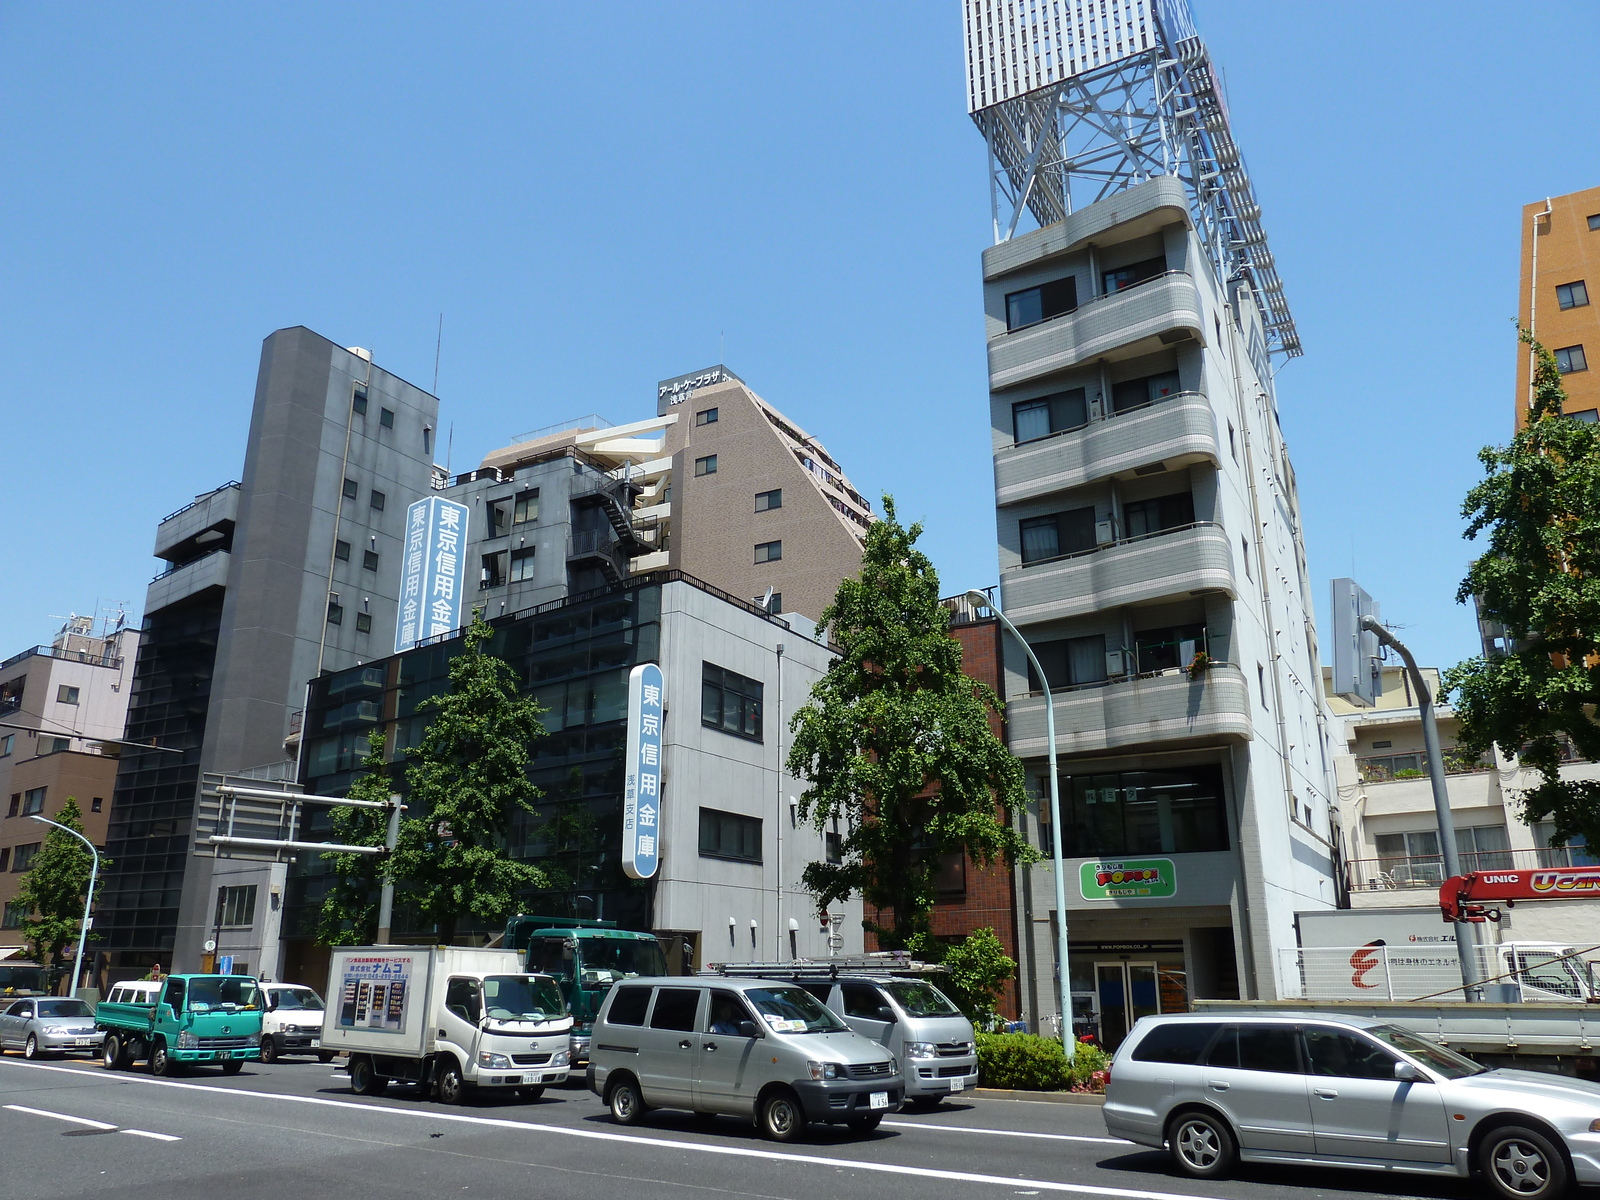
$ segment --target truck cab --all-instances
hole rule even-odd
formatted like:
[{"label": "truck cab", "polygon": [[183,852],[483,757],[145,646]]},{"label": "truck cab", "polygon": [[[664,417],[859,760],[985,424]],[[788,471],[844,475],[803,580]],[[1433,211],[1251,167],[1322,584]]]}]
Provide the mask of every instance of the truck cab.
[{"label": "truck cab", "polygon": [[152,1074],[171,1075],[189,1064],[207,1063],[221,1066],[225,1072],[235,1073],[248,1061],[260,1059],[262,1003],[257,981],[252,977],[205,974],[169,975],[159,983],[159,992],[130,988],[121,993],[126,999],[111,999],[96,1006],[95,1027],[104,1034],[102,1057],[107,1069],[125,1069],[138,1059],[148,1059]]}]

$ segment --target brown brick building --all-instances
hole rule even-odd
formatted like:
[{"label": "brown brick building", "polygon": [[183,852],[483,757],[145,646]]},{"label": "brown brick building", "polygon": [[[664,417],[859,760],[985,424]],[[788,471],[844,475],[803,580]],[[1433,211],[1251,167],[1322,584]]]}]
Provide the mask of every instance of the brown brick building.
[{"label": "brown brick building", "polygon": [[[1589,280],[1600,282],[1600,186],[1523,206],[1519,322],[1556,355],[1569,400],[1564,409],[1573,418],[1590,422],[1600,419],[1600,312],[1591,301]],[[1531,377],[1528,347],[1518,344],[1516,426],[1520,429],[1525,421],[1531,395]]]}]

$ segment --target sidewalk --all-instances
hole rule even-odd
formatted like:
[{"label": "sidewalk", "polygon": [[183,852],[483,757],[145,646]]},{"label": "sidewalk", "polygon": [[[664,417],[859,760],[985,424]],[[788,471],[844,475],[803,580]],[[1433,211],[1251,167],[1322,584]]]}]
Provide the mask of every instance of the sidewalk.
[{"label": "sidewalk", "polygon": [[977,1087],[966,1093],[976,1098],[1025,1101],[1040,1103],[1057,1103],[1102,1106],[1106,1100],[1103,1094],[1020,1090]]}]

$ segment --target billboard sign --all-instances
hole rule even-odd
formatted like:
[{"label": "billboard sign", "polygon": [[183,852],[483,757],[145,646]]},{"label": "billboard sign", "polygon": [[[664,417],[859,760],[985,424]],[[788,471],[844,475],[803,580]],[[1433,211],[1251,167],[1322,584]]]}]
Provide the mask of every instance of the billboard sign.
[{"label": "billboard sign", "polygon": [[342,960],[337,989],[337,1028],[371,1030],[399,1034],[406,1033],[406,997],[416,973],[417,956],[412,954],[376,954],[372,955],[353,955]]},{"label": "billboard sign", "polygon": [[469,512],[467,506],[435,496],[414,502],[408,507],[394,650],[401,653],[427,638],[452,632],[460,627],[465,585],[463,550],[467,539]]},{"label": "billboard sign", "polygon": [[632,879],[652,879],[659,867],[662,760],[662,734],[664,690],[662,668],[652,662],[633,667],[629,679],[623,818],[622,867]]},{"label": "billboard sign", "polygon": [[1378,619],[1379,609],[1370,596],[1350,578],[1332,580],[1333,656],[1332,678],[1334,694],[1354,705],[1370,708],[1382,693],[1381,648],[1376,634],[1361,630],[1362,617]]},{"label": "billboard sign", "polygon": [[1092,860],[1080,864],[1080,893],[1085,900],[1148,899],[1173,897],[1176,891],[1175,867],[1172,860],[1164,858],[1108,861]]}]

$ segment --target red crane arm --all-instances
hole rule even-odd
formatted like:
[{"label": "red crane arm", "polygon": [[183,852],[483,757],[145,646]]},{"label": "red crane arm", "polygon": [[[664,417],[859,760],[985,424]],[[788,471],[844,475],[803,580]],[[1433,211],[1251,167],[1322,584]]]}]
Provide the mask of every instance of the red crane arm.
[{"label": "red crane arm", "polygon": [[1440,887],[1440,906],[1444,920],[1454,922],[1480,922],[1487,919],[1483,902],[1575,898],[1592,898],[1600,896],[1600,867],[1554,867],[1474,872],[1449,878]]}]

